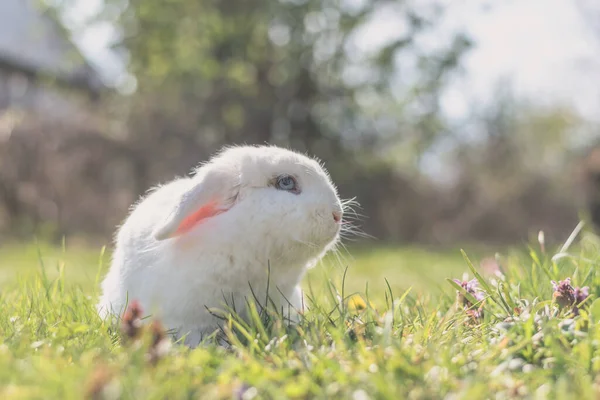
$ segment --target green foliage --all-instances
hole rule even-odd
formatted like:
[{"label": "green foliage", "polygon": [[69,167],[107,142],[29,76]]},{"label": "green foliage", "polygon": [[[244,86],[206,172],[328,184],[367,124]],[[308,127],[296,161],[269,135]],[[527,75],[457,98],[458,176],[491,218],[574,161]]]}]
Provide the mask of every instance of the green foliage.
[{"label": "green foliage", "polygon": [[[357,287],[353,269],[340,271],[336,280],[309,279],[307,286],[310,310],[298,326],[289,327],[273,314],[267,316],[256,309],[249,322],[232,315],[224,325],[231,348],[209,345],[191,350],[176,343],[152,358],[153,345],[149,318],[138,341],[129,340],[119,332],[119,327],[102,321],[95,314],[93,292],[69,280],[69,269],[59,262],[58,274],[51,275],[48,263],[35,275],[5,285],[0,298],[0,383],[3,398],[199,398],[369,398],[373,399],[420,398],[594,398],[600,389],[596,377],[600,370],[598,340],[600,336],[598,296],[600,292],[599,255],[600,240],[587,234],[577,244],[569,243],[551,253],[546,243],[532,245],[529,251],[511,250],[486,267],[473,264],[470,258],[459,267],[457,253],[444,269],[434,268],[442,257],[432,253],[429,260],[434,272],[428,271],[426,252],[411,250],[397,252],[400,267],[385,285],[358,292],[346,286]],[[477,280],[467,290],[483,295],[483,314],[474,314],[455,301],[451,284],[436,290],[425,279],[417,289],[396,291],[409,263],[424,275],[439,282],[465,271]],[[569,276],[574,287],[589,286],[591,295],[580,306],[576,317],[570,307],[559,309],[553,300],[551,280],[563,280]],[[359,252],[356,273],[373,277],[377,252]],[[390,265],[391,249],[378,252],[383,266]],[[318,267],[336,275],[334,267]]]},{"label": "green foliage", "polygon": [[[389,146],[389,140],[416,141],[425,149],[441,131],[438,116],[438,96],[450,73],[456,69],[463,54],[471,46],[467,36],[448,37],[445,43],[432,51],[418,44],[434,31],[443,15],[441,7],[435,3],[375,1],[352,4],[337,0],[267,1],[258,3],[173,0],[166,2],[158,0],[106,0],[99,18],[117,26],[121,35],[113,46],[127,55],[129,72],[138,80],[130,122],[144,139],[161,140],[155,125],[168,123],[170,139],[188,146],[194,142],[213,148],[216,144],[237,142],[258,143],[268,141],[310,151],[322,157],[358,146]],[[357,44],[367,32],[369,24],[384,13],[396,16],[399,35],[371,49],[361,49]],[[420,103],[418,113],[410,111],[409,102]],[[414,125],[419,132],[399,128]],[[403,84],[395,84],[400,72]],[[411,78],[401,72],[410,69]]]}]

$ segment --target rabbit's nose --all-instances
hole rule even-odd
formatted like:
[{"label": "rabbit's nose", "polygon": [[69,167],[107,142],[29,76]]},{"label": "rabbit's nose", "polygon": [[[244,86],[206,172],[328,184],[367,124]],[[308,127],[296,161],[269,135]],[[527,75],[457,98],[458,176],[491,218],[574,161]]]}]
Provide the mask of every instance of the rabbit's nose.
[{"label": "rabbit's nose", "polygon": [[333,213],[332,211],[333,218],[336,223],[339,223],[341,221],[342,217],[342,213],[340,212],[334,211]]}]

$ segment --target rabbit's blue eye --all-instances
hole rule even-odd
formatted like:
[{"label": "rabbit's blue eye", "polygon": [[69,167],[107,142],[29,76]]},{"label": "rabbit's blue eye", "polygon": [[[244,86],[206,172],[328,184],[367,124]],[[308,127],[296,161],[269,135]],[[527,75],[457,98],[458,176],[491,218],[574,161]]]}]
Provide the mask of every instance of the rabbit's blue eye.
[{"label": "rabbit's blue eye", "polygon": [[281,190],[290,191],[294,192],[298,190],[297,183],[294,177],[287,175],[283,175],[277,178],[277,188]]}]

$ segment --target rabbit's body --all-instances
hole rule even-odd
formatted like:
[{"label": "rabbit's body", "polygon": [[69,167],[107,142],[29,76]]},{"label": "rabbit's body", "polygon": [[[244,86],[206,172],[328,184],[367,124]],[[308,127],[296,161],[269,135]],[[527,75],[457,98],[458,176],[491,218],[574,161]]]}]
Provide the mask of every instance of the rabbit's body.
[{"label": "rabbit's body", "polygon": [[[342,206],[327,175],[316,162],[296,153],[273,147],[240,147],[227,150],[199,169],[194,177],[178,179],[156,189],[138,204],[118,232],[112,265],[102,285],[103,293],[99,306],[101,314],[122,312],[128,301],[137,299],[146,311],[161,318],[166,327],[186,336],[186,343],[196,346],[202,337],[218,329],[219,320],[207,308],[223,309],[225,305],[243,314],[246,302],[256,300],[262,306],[266,305],[267,295],[276,306],[293,315],[304,306],[299,284],[309,264],[319,259],[337,240]],[[297,192],[279,189],[275,186],[292,187],[286,179],[282,185],[280,177],[289,175],[297,182]]]}]

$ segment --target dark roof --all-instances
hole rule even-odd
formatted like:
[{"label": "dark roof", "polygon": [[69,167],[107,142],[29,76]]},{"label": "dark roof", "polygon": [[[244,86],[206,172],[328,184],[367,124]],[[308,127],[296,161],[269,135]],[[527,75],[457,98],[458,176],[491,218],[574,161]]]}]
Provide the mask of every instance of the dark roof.
[{"label": "dark roof", "polygon": [[55,12],[49,8],[43,8],[34,0],[0,0],[0,66],[17,69],[31,75],[40,75],[55,79],[60,83],[85,89],[95,94],[99,93],[105,86],[99,75],[83,56],[77,47],[71,40],[68,32],[59,22]]}]

